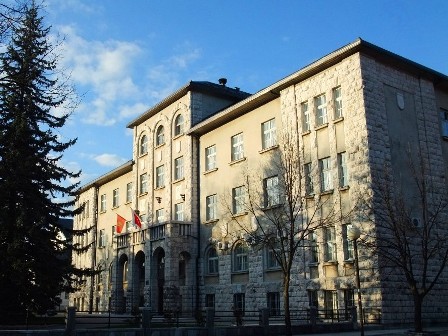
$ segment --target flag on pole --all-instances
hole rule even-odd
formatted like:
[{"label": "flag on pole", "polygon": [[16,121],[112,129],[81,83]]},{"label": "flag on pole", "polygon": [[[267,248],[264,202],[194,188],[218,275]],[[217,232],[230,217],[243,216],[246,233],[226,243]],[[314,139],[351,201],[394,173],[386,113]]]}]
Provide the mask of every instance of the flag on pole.
[{"label": "flag on pole", "polygon": [[117,214],[117,219],[116,232],[118,233],[122,233],[123,227],[125,227],[126,219],[121,216]]},{"label": "flag on pole", "polygon": [[140,217],[136,214],[134,210],[131,207],[132,217],[132,224],[138,226],[140,229],[142,226],[142,225]]}]

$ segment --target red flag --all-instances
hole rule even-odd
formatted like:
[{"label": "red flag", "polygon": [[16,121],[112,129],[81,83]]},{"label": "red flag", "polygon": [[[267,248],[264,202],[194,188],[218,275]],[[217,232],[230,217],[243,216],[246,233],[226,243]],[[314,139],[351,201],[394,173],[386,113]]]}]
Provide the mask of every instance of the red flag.
[{"label": "red flag", "polygon": [[131,207],[132,217],[132,221],[133,225],[137,225],[140,229],[142,226],[141,219],[139,217]]},{"label": "red flag", "polygon": [[126,219],[121,216],[117,214],[117,220],[116,231],[117,233],[121,233],[126,222]]}]

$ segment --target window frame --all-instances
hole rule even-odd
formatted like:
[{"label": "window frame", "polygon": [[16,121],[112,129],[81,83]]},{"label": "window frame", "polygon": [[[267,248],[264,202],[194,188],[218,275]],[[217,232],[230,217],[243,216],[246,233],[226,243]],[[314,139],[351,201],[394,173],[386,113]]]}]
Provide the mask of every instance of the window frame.
[{"label": "window frame", "polygon": [[156,189],[165,187],[165,168],[164,164],[161,165],[156,167],[156,175],[155,177],[156,181],[155,185]]},{"label": "window frame", "polygon": [[245,213],[244,212],[245,188],[244,186],[240,186],[232,188],[232,211],[233,215],[237,215]]},{"label": "window frame", "polygon": [[217,194],[211,194],[213,195],[206,196],[206,221],[210,221],[218,219],[217,218]]},{"label": "window frame", "polygon": [[178,136],[184,134],[184,126],[185,122],[184,118],[182,114],[178,114],[175,119],[174,126],[174,136]]},{"label": "window frame", "polygon": [[126,189],[126,203],[128,203],[132,202],[132,194],[133,182],[129,182],[128,184],[127,182]]},{"label": "window frame", "polygon": [[343,104],[342,95],[341,86],[340,86],[333,88],[333,94],[334,114],[334,118],[337,119],[342,118],[343,116]]},{"label": "window frame", "polygon": [[106,236],[105,229],[100,229],[99,231],[98,246],[99,248],[103,248],[106,247]]},{"label": "window frame", "polygon": [[277,131],[276,125],[275,118],[266,121],[261,124],[262,147],[262,151],[263,150],[277,146],[277,134],[276,129]]},{"label": "window frame", "polygon": [[113,189],[113,192],[112,207],[115,208],[119,206],[119,188],[115,188],[117,189]]},{"label": "window frame", "polygon": [[154,214],[155,216],[155,220],[158,224],[162,223],[166,221],[164,208],[159,208],[161,209],[156,209]]},{"label": "window frame", "polygon": [[308,240],[310,248],[310,263],[315,264],[315,263],[319,263],[319,248],[317,236],[317,232],[315,231],[314,231],[309,234],[309,238]]},{"label": "window frame", "polygon": [[232,271],[235,273],[239,273],[248,272],[249,269],[248,264],[249,255],[248,254],[249,251],[247,247],[241,242],[237,242],[239,243],[236,243],[232,252]]},{"label": "window frame", "polygon": [[155,140],[156,147],[165,144],[165,132],[164,127],[163,125],[159,125],[156,130],[156,142]]},{"label": "window frame", "polygon": [[320,96],[315,97],[315,101],[316,119],[316,126],[320,126],[324,125],[328,123],[328,115],[327,106],[326,95],[324,94],[318,95]]},{"label": "window frame", "polygon": [[239,132],[241,133],[236,134],[231,137],[231,160],[232,162],[242,160],[244,157],[244,141],[243,132]]},{"label": "window frame", "polygon": [[148,174],[146,173],[144,173],[140,175],[139,180],[139,194],[142,195],[147,193],[148,191]]},{"label": "window frame", "polygon": [[139,144],[139,154],[140,156],[144,155],[148,153],[148,138],[146,134],[143,134],[140,139]]},{"label": "window frame", "polygon": [[216,248],[212,247],[210,247],[207,251],[207,268],[206,270],[208,275],[215,275],[219,274],[219,257]]},{"label": "window frame", "polygon": [[347,157],[346,152],[342,152],[337,154],[338,167],[339,181],[339,187],[344,188],[342,187],[347,187],[349,184],[349,179],[347,167]]},{"label": "window frame", "polygon": [[335,231],[335,227],[333,226],[330,226],[323,228],[324,240],[324,262],[336,262],[337,260],[337,249]]},{"label": "window frame", "polygon": [[352,224],[343,224],[342,227],[343,248],[344,257],[344,261],[353,261],[354,259],[354,243],[352,240],[348,239],[348,231],[352,226]]},{"label": "window frame", "polygon": [[276,246],[274,250],[270,247],[268,245],[265,249],[266,263],[266,270],[277,270],[281,268],[281,265],[277,259],[276,256],[277,253],[280,253],[280,248],[279,244],[276,244]]},{"label": "window frame", "polygon": [[280,292],[267,292],[267,305],[269,312],[269,316],[280,316]]},{"label": "window frame", "polygon": [[314,186],[312,172],[312,163],[310,162],[306,163],[304,165],[305,193],[306,195],[310,195],[314,194]]},{"label": "window frame", "polygon": [[319,159],[320,181],[321,192],[324,192],[333,190],[333,183],[331,165],[331,160],[330,156],[325,158]]},{"label": "window frame", "polygon": [[[263,191],[264,201],[263,203],[265,208],[277,206],[281,204],[279,186],[279,179],[278,175],[274,175],[263,179]],[[274,183],[272,182],[277,181]]]},{"label": "window frame", "polygon": [[302,132],[309,132],[311,129],[311,113],[310,113],[308,101],[301,103],[301,107],[302,125]]},{"label": "window frame", "polygon": [[177,221],[185,221],[184,202],[179,202],[181,203],[176,203],[174,206],[174,220]]},{"label": "window frame", "polygon": [[205,171],[210,171],[216,168],[217,167],[216,154],[216,145],[212,145],[205,148]]},{"label": "window frame", "polygon": [[100,197],[100,212],[105,212],[107,208],[107,201],[106,194],[102,194]]},{"label": "window frame", "polygon": [[182,155],[174,160],[174,179],[175,181],[180,180],[185,178],[184,163],[184,158]]}]

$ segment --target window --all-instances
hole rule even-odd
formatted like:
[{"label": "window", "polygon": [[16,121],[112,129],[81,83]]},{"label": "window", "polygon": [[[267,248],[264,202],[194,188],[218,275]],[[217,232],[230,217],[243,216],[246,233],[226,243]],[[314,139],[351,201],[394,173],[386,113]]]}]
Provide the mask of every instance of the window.
[{"label": "window", "polygon": [[113,208],[114,208],[119,206],[119,190],[118,188],[113,190]]},{"label": "window", "polygon": [[343,117],[342,97],[341,92],[341,87],[338,87],[333,90],[334,109],[335,115],[335,119],[337,119]]},{"label": "window", "polygon": [[280,204],[280,196],[279,189],[278,176],[273,176],[263,180],[264,198],[264,206],[267,207],[271,207]]},{"label": "window", "polygon": [[164,128],[161,124],[157,129],[156,134],[156,146],[159,146],[165,143]]},{"label": "window", "polygon": [[338,304],[337,291],[333,290],[324,290],[324,304],[325,318],[331,319],[337,316]]},{"label": "window", "polygon": [[242,243],[238,243],[235,247],[233,253],[233,271],[236,272],[244,272],[248,270],[248,248]]},{"label": "window", "polygon": [[148,140],[146,135],[143,135],[140,140],[140,152],[139,150],[140,155],[146,154],[148,149]]},{"label": "window", "polygon": [[143,194],[148,192],[148,184],[147,182],[148,178],[147,173],[143,173],[145,174],[140,175],[140,194]]},{"label": "window", "polygon": [[232,207],[233,213],[234,215],[243,213],[244,209],[244,199],[245,195],[244,186],[240,186],[232,189]]},{"label": "window", "polygon": [[348,311],[349,312],[351,308],[355,306],[354,291],[353,289],[345,289],[344,292],[344,307],[346,311],[346,315]]},{"label": "window", "polygon": [[85,204],[86,217],[89,218],[90,204],[89,200],[87,200]]},{"label": "window", "polygon": [[441,108],[440,111],[441,122],[442,130],[442,136],[444,137],[448,137],[448,109],[445,109]]},{"label": "window", "polygon": [[217,218],[217,195],[215,194],[206,197],[206,221],[208,221],[213,220]]},{"label": "window", "polygon": [[101,212],[105,212],[106,210],[106,195],[104,194],[100,196],[100,210]]},{"label": "window", "polygon": [[210,274],[218,274],[218,256],[217,252],[215,248],[210,248],[207,253],[207,273]]},{"label": "window", "polygon": [[324,228],[324,261],[327,262],[332,261],[336,261],[336,251],[335,232],[335,228],[333,227],[326,227],[328,228]]},{"label": "window", "polygon": [[184,203],[178,203],[176,204],[175,205],[175,214],[174,219],[177,221],[184,221]]},{"label": "window", "polygon": [[164,187],[164,166],[162,165],[157,167],[156,168],[156,188],[159,188]]},{"label": "window", "polygon": [[309,236],[310,252],[310,262],[313,263],[317,263],[319,262],[318,249],[317,236],[316,232],[311,232]]},{"label": "window", "polygon": [[243,293],[235,293],[233,299],[233,305],[235,310],[239,310],[240,312],[244,313],[245,309],[245,294]]},{"label": "window", "polygon": [[344,260],[353,260],[354,258],[354,248],[353,241],[348,239],[348,234],[347,236],[348,230],[352,227],[350,226],[352,225],[348,224],[346,225],[342,225],[343,244],[344,254]]},{"label": "window", "polygon": [[275,256],[280,254],[280,249],[277,243],[277,246],[274,247],[274,251],[270,246],[268,247],[266,247],[266,265],[267,269],[277,269],[281,266],[279,262]]},{"label": "window", "polygon": [[310,131],[311,126],[310,125],[310,114],[308,106],[308,102],[305,102],[301,104],[302,125],[302,131],[305,132]]},{"label": "window", "polygon": [[328,122],[327,117],[327,113],[326,98],[324,94],[315,98],[316,114],[316,125],[319,126],[327,123]]},{"label": "window", "polygon": [[206,162],[205,163],[205,167],[206,171],[209,171],[216,168],[217,164],[216,163],[216,145],[212,145],[212,146],[206,148],[205,151],[205,158]]},{"label": "window", "polygon": [[268,292],[267,295],[267,302],[270,316],[279,316],[280,314],[280,293],[278,292]]},{"label": "window", "polygon": [[243,132],[231,137],[231,161],[236,161],[244,158],[243,136]]},{"label": "window", "polygon": [[342,187],[348,186],[348,175],[346,161],[346,153],[344,152],[338,154],[338,164],[339,182],[339,186]]},{"label": "window", "polygon": [[330,158],[328,157],[323,159],[319,160],[320,173],[321,185],[321,192],[329,191],[333,188],[332,181],[331,171],[330,162]]},{"label": "window", "polygon": [[184,178],[184,162],[183,157],[179,157],[174,160],[174,178],[175,180],[179,180]]},{"label": "window", "polygon": [[157,223],[161,223],[165,221],[165,214],[164,209],[157,209],[155,213],[155,218]]},{"label": "window", "polygon": [[175,120],[174,135],[175,136],[182,134],[184,131],[184,119],[182,115],[178,115]]},{"label": "window", "polygon": [[318,294],[317,290],[308,290],[308,294],[309,304],[310,307],[318,307]]},{"label": "window", "polygon": [[99,239],[98,246],[101,248],[106,246],[106,238],[105,231],[106,230],[102,229],[100,230],[99,231]]},{"label": "window", "polygon": [[311,163],[308,163],[304,164],[304,173],[305,185],[305,189],[306,195],[310,195],[314,193],[314,189],[312,175],[312,170]]},{"label": "window", "polygon": [[126,202],[128,203],[132,201],[132,191],[133,183],[131,182],[127,184],[126,189]]},{"label": "window", "polygon": [[277,145],[277,141],[276,128],[275,119],[272,119],[262,123],[261,129],[262,127],[262,149],[264,149],[272,147]]},{"label": "window", "polygon": [[205,297],[205,307],[214,308],[215,308],[215,295],[213,294],[206,294]]}]

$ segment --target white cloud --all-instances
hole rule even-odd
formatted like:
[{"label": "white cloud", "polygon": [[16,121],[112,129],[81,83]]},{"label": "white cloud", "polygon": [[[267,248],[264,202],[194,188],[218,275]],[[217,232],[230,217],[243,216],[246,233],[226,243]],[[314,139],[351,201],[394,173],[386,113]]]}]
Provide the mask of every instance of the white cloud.
[{"label": "white cloud", "polygon": [[97,163],[103,166],[114,167],[116,167],[120,165],[125,163],[127,160],[118,156],[119,155],[113,154],[103,153],[105,154],[101,154],[94,157],[93,158]]},{"label": "white cloud", "polygon": [[120,107],[120,111],[119,113],[120,119],[128,119],[142,114],[150,107],[146,104],[140,103],[136,103],[132,105],[124,105]]}]

